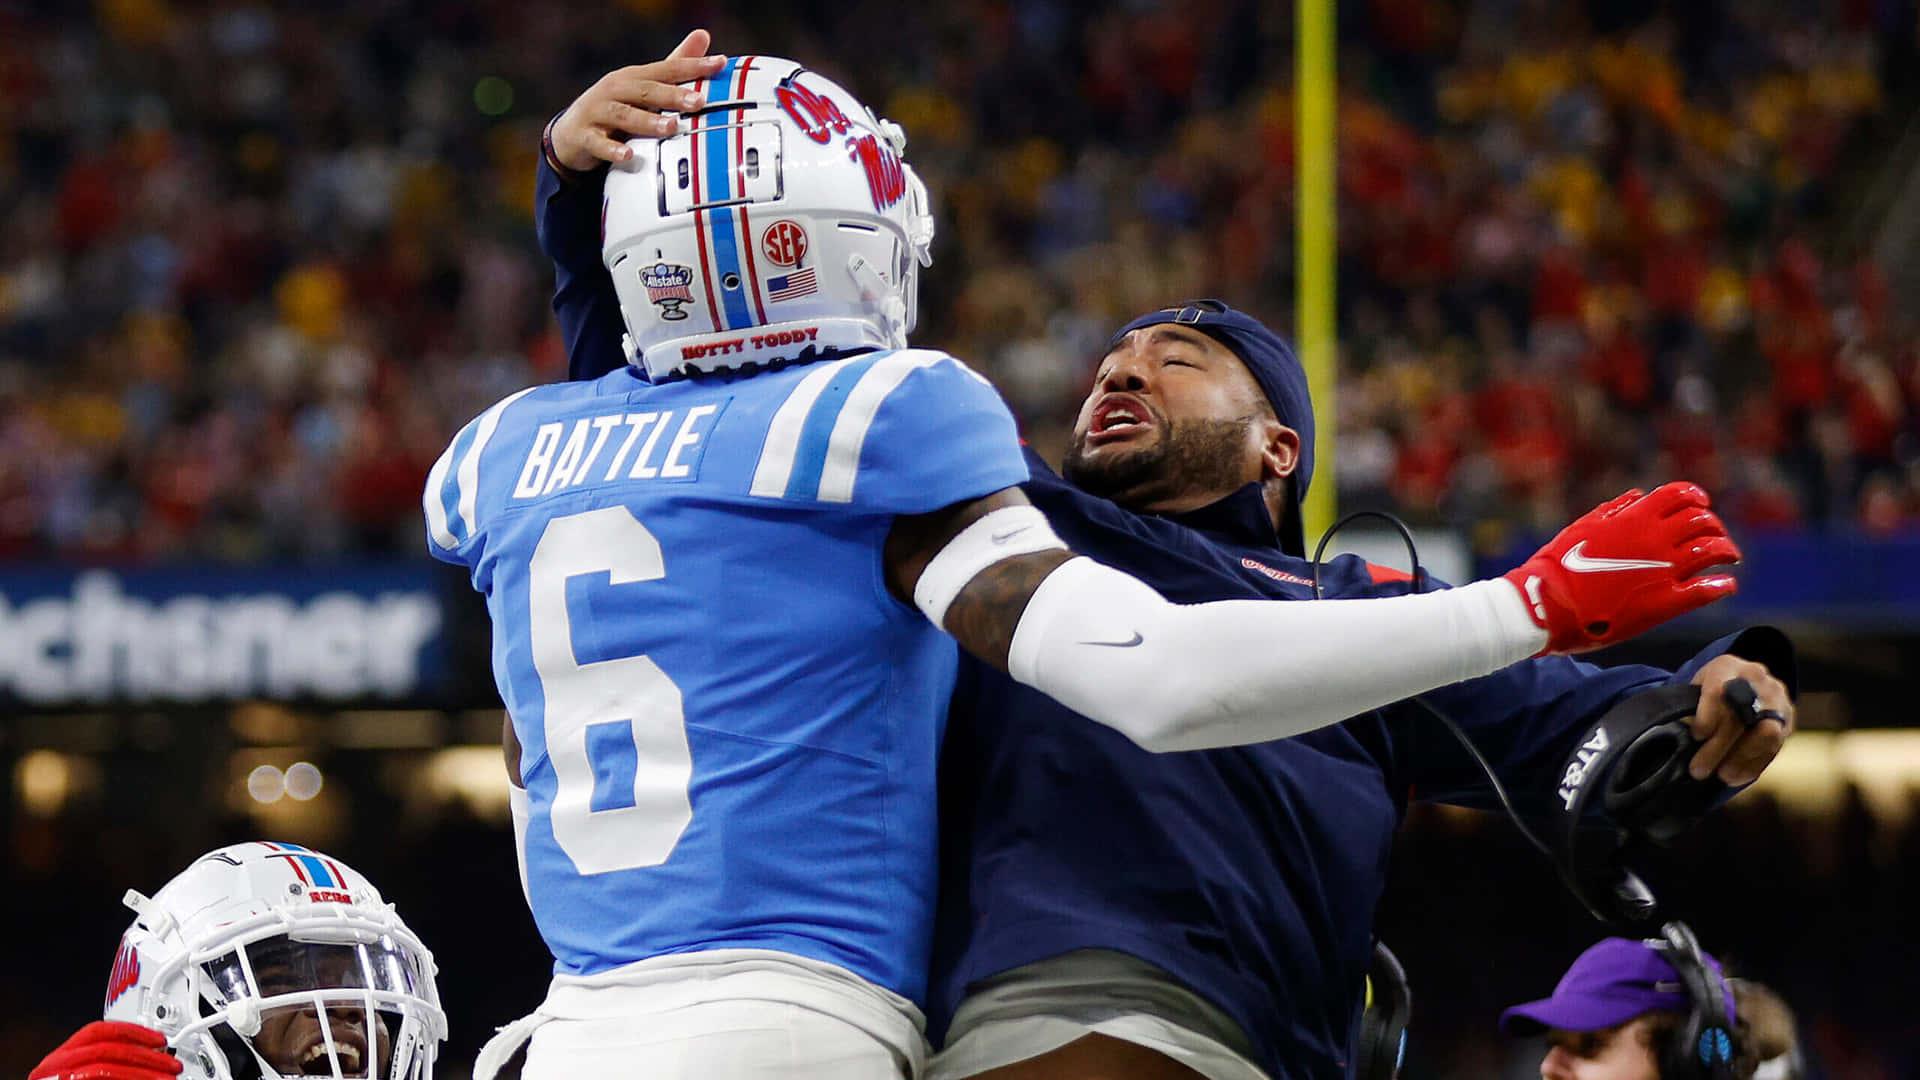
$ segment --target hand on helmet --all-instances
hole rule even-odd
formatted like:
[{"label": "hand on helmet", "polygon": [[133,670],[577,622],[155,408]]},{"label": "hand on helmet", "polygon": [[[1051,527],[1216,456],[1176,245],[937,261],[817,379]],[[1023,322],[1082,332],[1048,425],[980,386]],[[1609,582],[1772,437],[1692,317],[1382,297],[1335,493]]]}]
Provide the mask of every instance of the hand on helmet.
[{"label": "hand on helmet", "polygon": [[182,1062],[166,1050],[166,1038],[158,1031],[136,1024],[112,1021],[96,1021],[85,1025],[30,1072],[28,1080],[169,1080],[182,1072]]},{"label": "hand on helmet", "polygon": [[1738,562],[1740,553],[1709,506],[1708,494],[1691,483],[1669,483],[1646,495],[1635,488],[1576,520],[1521,566],[1503,576],[1519,590],[1534,620],[1550,635],[1544,654],[1580,653],[1615,644],[1663,622],[1735,593],[1736,582],[1728,575],[1698,576],[1713,567]]},{"label": "hand on helmet", "polygon": [[587,172],[603,162],[622,162],[632,156],[624,141],[632,137],[666,137],[678,131],[677,118],[659,114],[685,111],[699,105],[702,96],[680,85],[711,76],[720,70],[726,59],[725,55],[705,55],[711,39],[706,30],[694,30],[662,61],[620,68],[606,74],[568,106],[551,124],[548,132],[555,161],[573,172]]}]

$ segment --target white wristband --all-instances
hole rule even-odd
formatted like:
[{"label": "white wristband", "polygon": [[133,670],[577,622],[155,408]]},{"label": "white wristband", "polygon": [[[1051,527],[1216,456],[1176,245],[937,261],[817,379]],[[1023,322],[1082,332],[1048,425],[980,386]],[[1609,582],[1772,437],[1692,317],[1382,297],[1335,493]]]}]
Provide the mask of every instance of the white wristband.
[{"label": "white wristband", "polygon": [[981,571],[1009,557],[1065,548],[1040,510],[1030,505],[999,508],[978,519],[953,538],[927,565],[914,587],[914,602],[933,624],[944,629],[944,617],[953,600]]}]

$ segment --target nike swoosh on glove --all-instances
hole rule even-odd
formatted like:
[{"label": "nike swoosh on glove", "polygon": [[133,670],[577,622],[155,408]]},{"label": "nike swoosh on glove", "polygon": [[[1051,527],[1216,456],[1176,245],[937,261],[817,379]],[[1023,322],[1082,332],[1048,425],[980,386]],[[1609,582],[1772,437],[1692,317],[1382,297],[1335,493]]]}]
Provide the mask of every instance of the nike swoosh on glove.
[{"label": "nike swoosh on glove", "polygon": [[83,1027],[43,1060],[29,1075],[28,1080],[170,1080],[182,1072],[182,1062],[165,1050],[167,1038],[159,1032],[140,1025],[114,1021],[95,1021]]},{"label": "nike swoosh on glove", "polygon": [[1581,653],[1618,643],[1670,619],[1734,594],[1737,583],[1728,575],[1699,576],[1711,568],[1738,562],[1741,554],[1712,510],[1707,492],[1692,483],[1666,483],[1649,494],[1635,489],[1603,504],[1572,523],[1522,565],[1503,576],[1519,590],[1533,619],[1550,637],[1541,655]]}]

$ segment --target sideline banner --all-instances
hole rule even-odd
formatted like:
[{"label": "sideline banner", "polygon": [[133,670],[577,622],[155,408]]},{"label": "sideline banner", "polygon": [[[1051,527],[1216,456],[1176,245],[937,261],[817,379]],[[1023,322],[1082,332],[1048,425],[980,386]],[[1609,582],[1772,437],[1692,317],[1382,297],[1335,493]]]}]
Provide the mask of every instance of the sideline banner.
[{"label": "sideline banner", "polygon": [[449,670],[446,599],[442,577],[427,563],[271,568],[201,566],[129,569],[0,567],[0,707],[200,702],[258,697],[295,701],[412,700],[442,696]]}]

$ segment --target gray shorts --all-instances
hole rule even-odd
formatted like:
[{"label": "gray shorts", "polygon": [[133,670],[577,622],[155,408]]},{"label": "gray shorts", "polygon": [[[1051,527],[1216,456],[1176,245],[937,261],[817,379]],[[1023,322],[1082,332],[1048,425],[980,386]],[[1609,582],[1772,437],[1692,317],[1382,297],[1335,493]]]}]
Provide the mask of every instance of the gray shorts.
[{"label": "gray shorts", "polygon": [[1251,1061],[1251,1045],[1232,1019],[1162,970],[1127,954],[1105,950],[1081,950],[1026,965],[986,980],[959,1005],[944,1049],[934,1056],[927,1080],[957,1080],[1047,1053],[1096,1032],[1155,1050],[1213,1080],[1267,1080],[1266,1074]]}]

